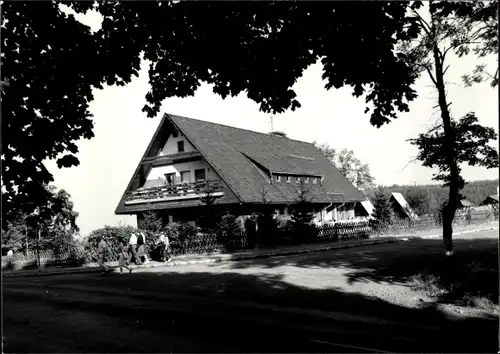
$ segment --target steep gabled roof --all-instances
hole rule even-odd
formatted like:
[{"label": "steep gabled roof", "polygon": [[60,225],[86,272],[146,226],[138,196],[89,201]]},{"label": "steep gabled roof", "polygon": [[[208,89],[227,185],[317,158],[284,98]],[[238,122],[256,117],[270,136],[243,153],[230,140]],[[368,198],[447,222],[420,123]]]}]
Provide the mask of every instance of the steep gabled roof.
[{"label": "steep gabled roof", "polygon": [[312,175],[324,177],[323,186],[310,184],[311,194],[315,196],[314,202],[330,202],[335,201],[333,193],[343,192],[343,197],[340,201],[360,201],[366,199],[313,144],[274,135],[256,132],[209,122],[167,114],[167,118],[178,128],[203,156],[242,201],[246,203],[261,203],[263,185],[266,190],[268,198],[273,202],[289,202],[295,199],[297,192],[297,184],[281,182],[269,184],[258,168],[263,168],[271,172],[277,172],[301,175]]},{"label": "steep gabled roof", "polygon": [[[269,183],[269,174],[275,173],[323,178],[323,183],[314,184],[310,182],[307,187],[314,202],[321,203],[361,201],[366,199],[313,144],[295,140],[284,137],[251,131],[205,121],[173,115],[165,114],[141,161],[158,155],[172,130],[177,128],[222,179],[240,203],[262,203],[264,195],[268,202],[289,204],[296,200],[299,186],[294,179],[289,184],[284,181]],[[135,190],[149,172],[150,165],[139,165],[131,179],[126,191]],[[123,213],[124,194],[116,211]]]},{"label": "steep gabled roof", "polygon": [[412,209],[402,194],[398,192],[393,192],[390,199],[398,204],[403,212],[409,217],[411,218],[415,218],[416,216],[415,212]]}]

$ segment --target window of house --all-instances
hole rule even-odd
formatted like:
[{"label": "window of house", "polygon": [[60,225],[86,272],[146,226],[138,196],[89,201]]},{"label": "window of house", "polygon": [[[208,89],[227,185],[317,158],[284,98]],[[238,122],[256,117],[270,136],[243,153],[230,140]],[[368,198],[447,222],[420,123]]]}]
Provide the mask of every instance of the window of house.
[{"label": "window of house", "polygon": [[169,173],[165,174],[165,176],[167,185],[171,186],[175,184],[175,173]]},{"label": "window of house", "polygon": [[281,176],[279,175],[275,175],[275,180],[276,182],[280,182],[281,180]]},{"label": "window of house", "polygon": [[206,170],[204,169],[196,169],[195,172],[195,181],[202,180],[206,180]]},{"label": "window of house", "polygon": [[290,176],[287,176],[286,178],[286,182],[289,183],[290,183],[291,179]]},{"label": "window of house", "polygon": [[174,130],[172,133],[172,137],[175,138],[179,137],[177,136],[179,135],[177,130]]},{"label": "window of house", "polygon": [[317,184],[317,177],[313,177],[312,180],[313,184]]},{"label": "window of house", "polygon": [[186,182],[189,183],[190,181],[190,177],[191,171],[182,171],[181,174],[181,181],[182,183]]},{"label": "window of house", "polygon": [[300,183],[301,179],[300,177],[296,177],[296,183]]},{"label": "window of house", "polygon": [[184,141],[178,141],[177,144],[178,152],[182,152],[186,151],[184,149]]},{"label": "window of house", "polygon": [[305,183],[309,183],[309,177],[305,177],[304,180]]}]

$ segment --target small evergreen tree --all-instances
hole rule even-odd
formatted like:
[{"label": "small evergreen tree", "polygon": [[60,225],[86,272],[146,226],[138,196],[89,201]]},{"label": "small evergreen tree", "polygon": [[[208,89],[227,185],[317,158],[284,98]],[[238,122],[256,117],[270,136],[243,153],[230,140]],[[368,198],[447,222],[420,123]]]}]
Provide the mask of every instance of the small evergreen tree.
[{"label": "small evergreen tree", "polygon": [[301,240],[306,241],[310,240],[314,235],[315,226],[312,223],[315,217],[311,202],[315,198],[310,194],[310,190],[301,178],[299,188],[297,193],[296,202],[293,206],[291,215],[294,231]]},{"label": "small evergreen tree", "polygon": [[262,202],[263,206],[258,215],[257,220],[258,229],[257,236],[258,240],[256,240],[257,243],[261,242],[264,244],[276,244],[277,240],[277,223],[274,217],[274,211],[271,207],[269,198],[268,196],[269,192],[264,185],[261,191]]},{"label": "small evergreen tree", "polygon": [[162,219],[158,214],[157,212],[153,211],[148,211],[143,214],[143,218],[142,219],[139,223],[139,228],[146,231],[156,234],[160,232],[164,227],[164,224]]},{"label": "small evergreen tree", "polygon": [[215,191],[209,180],[198,190],[202,195],[200,202],[203,207],[202,211],[201,216],[198,220],[198,223],[204,232],[213,232],[217,227],[218,222],[221,220],[221,216],[217,209],[217,197],[213,195]]},{"label": "small evergreen tree", "polygon": [[373,216],[378,224],[383,223],[390,223],[393,217],[393,211],[388,198],[383,188],[379,187],[375,192],[374,205],[374,209]]}]

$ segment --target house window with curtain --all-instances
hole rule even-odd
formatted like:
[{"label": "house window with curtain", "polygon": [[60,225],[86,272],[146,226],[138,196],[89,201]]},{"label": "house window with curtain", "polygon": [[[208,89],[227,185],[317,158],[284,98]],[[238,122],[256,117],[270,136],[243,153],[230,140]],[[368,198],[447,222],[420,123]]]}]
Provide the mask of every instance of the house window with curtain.
[{"label": "house window with curtain", "polygon": [[309,183],[309,177],[305,177],[304,180],[305,183]]},{"label": "house window with curtain", "polygon": [[291,177],[290,176],[286,176],[286,183],[290,183],[291,179]]}]

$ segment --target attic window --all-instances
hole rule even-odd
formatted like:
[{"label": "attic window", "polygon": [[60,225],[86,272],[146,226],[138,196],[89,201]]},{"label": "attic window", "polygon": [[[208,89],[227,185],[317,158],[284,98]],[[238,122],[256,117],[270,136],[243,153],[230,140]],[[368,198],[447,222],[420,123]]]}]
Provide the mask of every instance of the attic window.
[{"label": "attic window", "polygon": [[179,135],[178,131],[176,130],[175,129],[172,133],[172,137],[175,138],[177,138]]},{"label": "attic window", "polygon": [[286,179],[286,183],[290,183],[291,178],[289,177],[291,176],[287,176]]},{"label": "attic window", "polygon": [[184,149],[184,141],[179,141],[177,142],[178,152],[182,152],[186,151]]},{"label": "attic window", "polygon": [[313,177],[312,179],[312,183],[315,184],[317,184],[317,180],[318,178],[317,177]]}]

